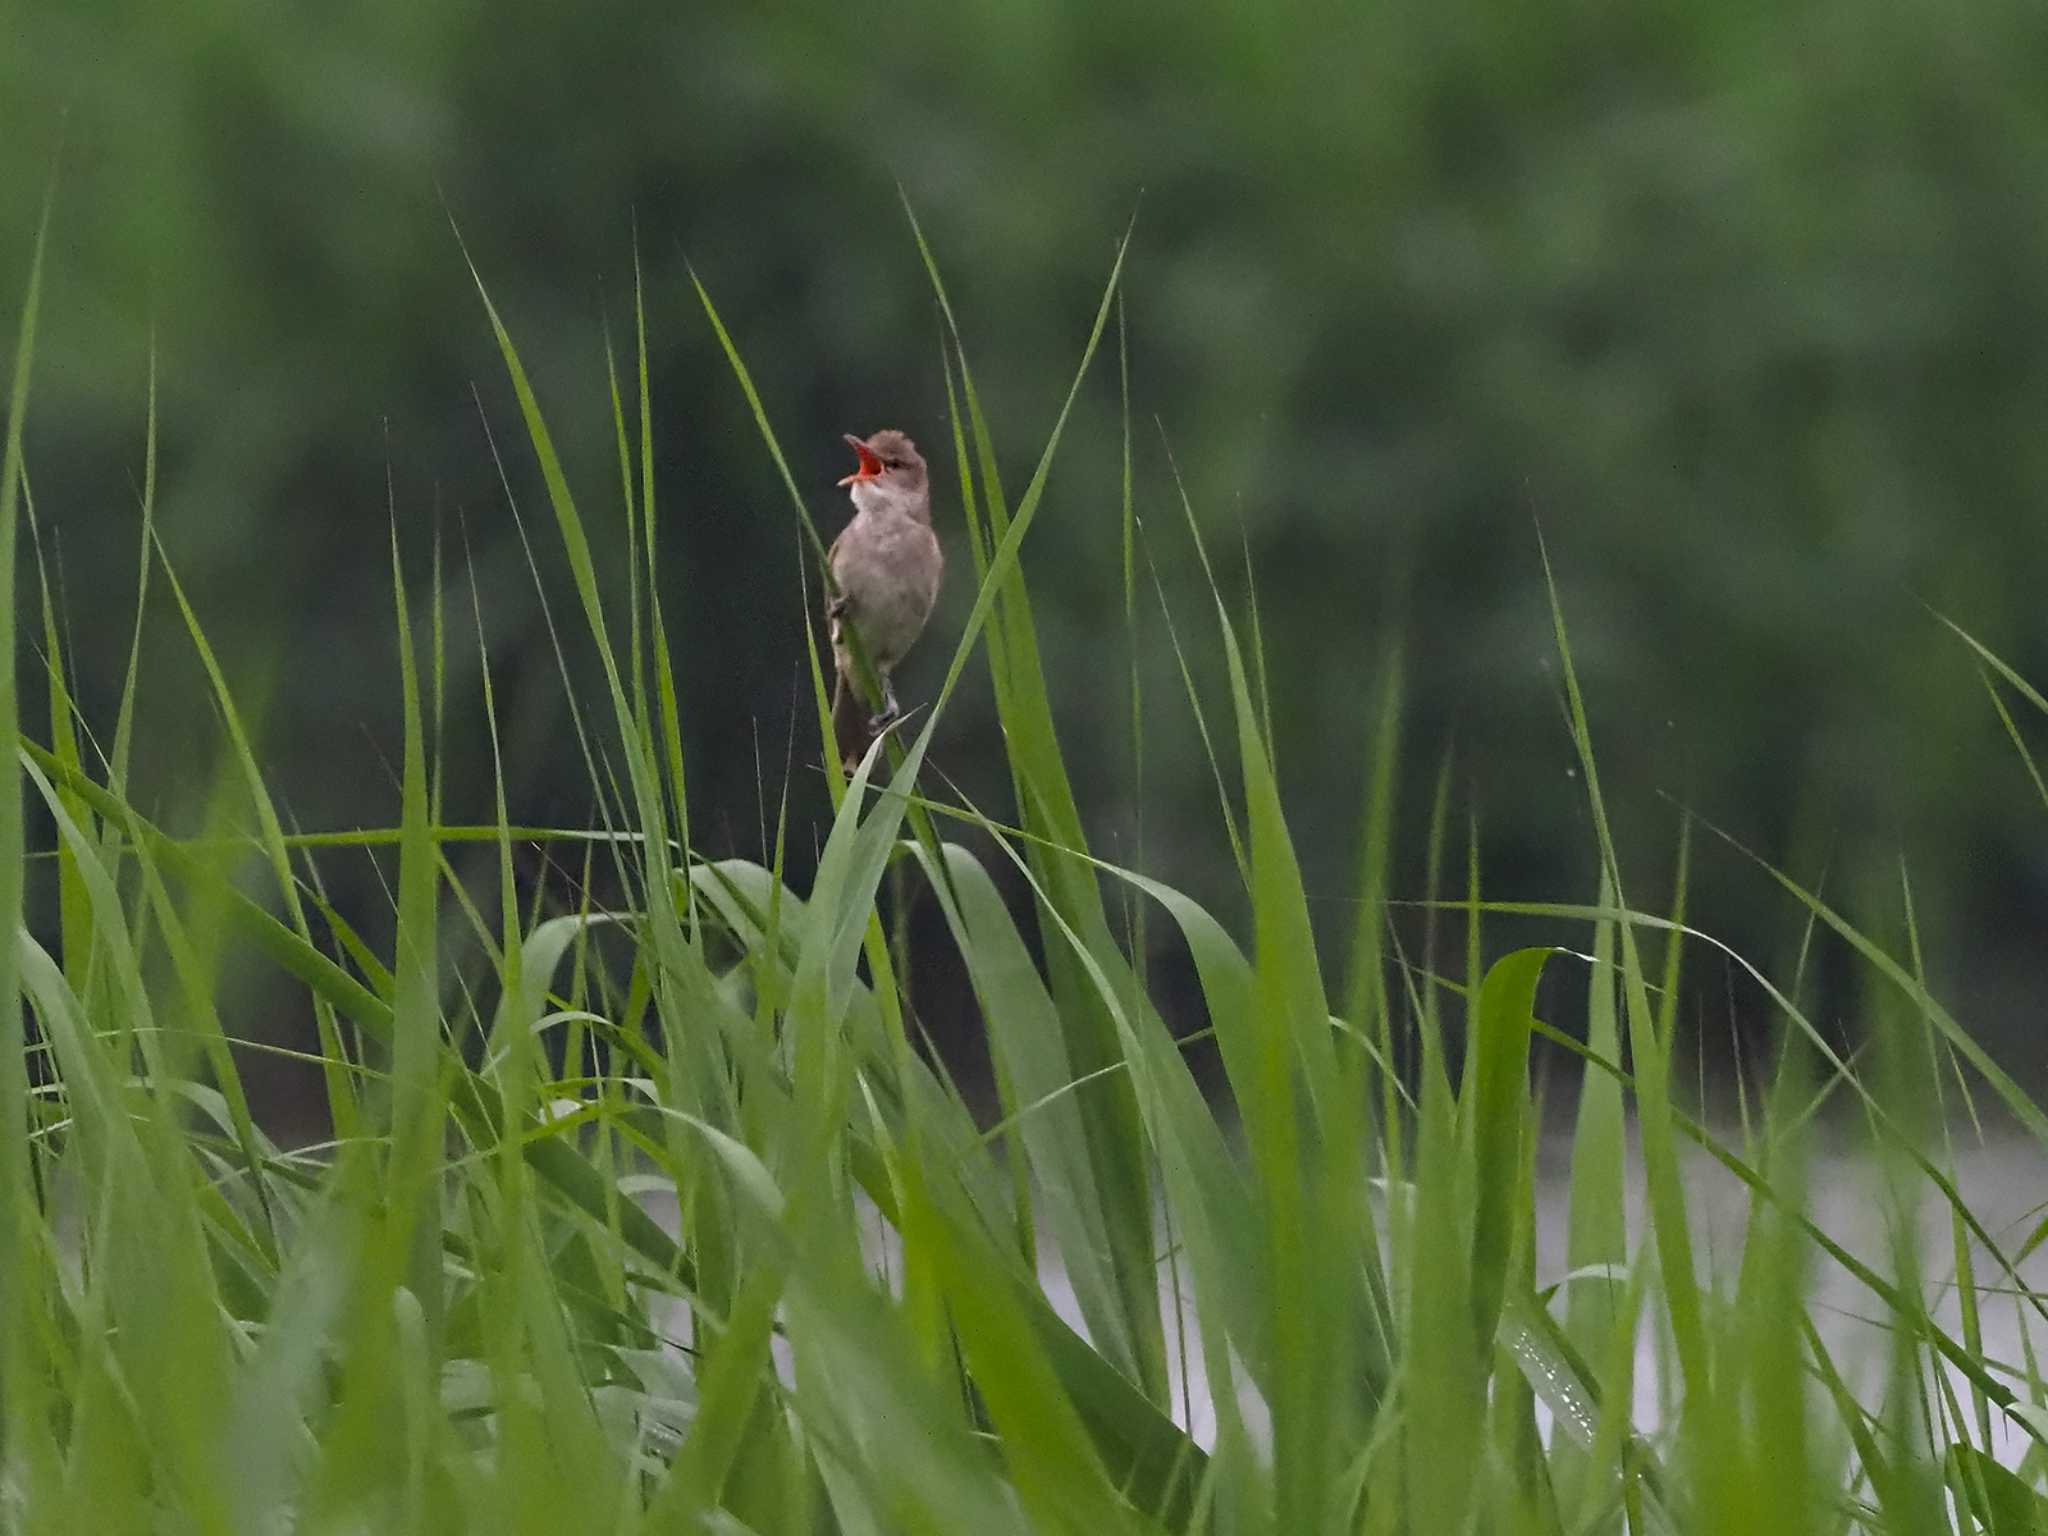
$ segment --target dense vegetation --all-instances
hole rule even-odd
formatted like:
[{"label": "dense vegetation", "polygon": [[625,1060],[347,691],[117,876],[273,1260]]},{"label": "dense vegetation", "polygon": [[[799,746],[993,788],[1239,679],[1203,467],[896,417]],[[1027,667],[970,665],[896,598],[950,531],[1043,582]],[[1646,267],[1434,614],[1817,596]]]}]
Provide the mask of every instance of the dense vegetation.
[{"label": "dense vegetation", "polygon": [[[553,523],[529,532],[575,593],[561,630],[598,659],[566,742],[601,813],[588,830],[519,825],[499,770],[487,824],[448,825],[449,635],[488,632],[494,589],[390,532],[401,749],[397,825],[358,833],[288,832],[202,619],[155,540],[154,430],[145,467],[142,566],[200,658],[227,749],[197,835],[173,835],[130,794],[144,659],[133,653],[109,736],[73,708],[64,613],[46,561],[23,562],[39,601],[15,612],[16,523],[50,531],[23,455],[39,285],[31,281],[0,478],[0,621],[48,682],[49,717],[21,733],[23,793],[0,806],[0,995],[20,994],[0,1054],[0,1510],[21,1531],[1491,1532],[2032,1531],[2047,1513],[2039,1454],[1990,1456],[2048,1435],[2031,1325],[2048,1315],[2019,1270],[2045,1229],[2016,1243],[1974,1215],[1926,1085],[1948,1081],[2041,1149],[2048,1121],[1926,988],[1911,885],[1898,888],[1912,944],[1896,957],[1789,878],[1753,870],[1860,963],[1876,1044],[1853,1068],[1801,1010],[1798,972],[1767,983],[1782,1051],[1737,1134],[1718,1135],[1671,1088],[1678,975],[1715,941],[1640,899],[1610,823],[1561,604],[1551,623],[1600,875],[1595,902],[1494,903],[1468,858],[1461,961],[1391,917],[1388,848],[1414,817],[1397,768],[1404,668],[1389,654],[1370,709],[1349,935],[1320,948],[1274,769],[1262,628],[1216,595],[1224,691],[1196,691],[1248,930],[1237,937],[1187,894],[1089,854],[1019,554],[1038,526],[1065,407],[1022,494],[1009,496],[935,266],[927,269],[948,330],[949,452],[970,534],[972,601],[931,704],[841,784],[807,892],[785,881],[786,811],[765,862],[697,854],[655,464],[656,413],[642,328],[611,377],[617,492],[572,486],[507,324],[484,298]],[[998,1072],[1000,1117],[980,1124],[917,1038],[928,1020],[887,923],[913,891],[940,908]],[[331,1137],[282,1147],[257,1122],[243,1074],[277,1032],[229,1006],[235,975],[258,967],[287,976],[314,1020]],[[1824,1103],[1842,1104],[1899,1227],[1888,1253],[1853,1254],[1809,1215],[1805,1174]],[[1015,808],[977,807],[926,771],[961,678],[986,666]],[[1224,1081],[1206,1097],[1147,991],[1147,927],[1190,955]],[[1564,1266],[1538,1267],[1534,1164],[1545,1112],[1574,1114]],[[1817,1324],[1808,1286],[1822,1267],[1849,1275],[1885,1366],[1873,1397]],[[369,853],[391,874],[391,943],[364,938],[322,894],[333,862]],[[1744,1189],[1750,1209],[1735,1263],[1705,1264],[1692,1223],[1702,1161]],[[552,910],[517,878],[515,851],[542,842],[622,895]],[[1907,1214],[1929,1200],[1945,1215],[1961,1325],[1939,1322]],[[1537,1021],[1539,978],[1562,966],[1589,974],[1584,1020]],[[1546,1107],[1529,1085],[1533,1040],[1569,1054],[1578,1091]],[[808,516],[744,364],[699,290],[799,518]],[[1068,398],[1121,337],[1113,276]],[[2048,702],[1960,634],[2005,710]],[[2020,1361],[1985,1351],[1980,1294],[2013,1312]],[[1140,576],[1128,474],[1123,490],[1125,622],[1135,627]],[[626,554],[626,602],[609,605],[592,561],[600,539]],[[503,760],[492,668],[478,674],[485,758]],[[826,728],[815,644],[805,733]],[[1647,1223],[1630,1233],[1629,1167],[1642,1170]],[[1660,1408],[1638,1418],[1637,1369],[1650,1366]],[[46,881],[54,899],[23,929],[24,890]],[[998,877],[1026,883],[1028,914],[1005,905]],[[0,733],[24,725],[10,679]]]}]

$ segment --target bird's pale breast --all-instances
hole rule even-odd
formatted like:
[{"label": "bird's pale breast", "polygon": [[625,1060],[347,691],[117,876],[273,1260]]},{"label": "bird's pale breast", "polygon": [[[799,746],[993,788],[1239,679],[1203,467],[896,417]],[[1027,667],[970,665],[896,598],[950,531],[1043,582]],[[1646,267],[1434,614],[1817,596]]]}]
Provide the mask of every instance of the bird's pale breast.
[{"label": "bird's pale breast", "polygon": [[874,664],[885,670],[894,666],[916,641],[934,605],[942,571],[942,554],[930,525],[904,515],[861,513],[841,537],[834,550],[833,574]]}]

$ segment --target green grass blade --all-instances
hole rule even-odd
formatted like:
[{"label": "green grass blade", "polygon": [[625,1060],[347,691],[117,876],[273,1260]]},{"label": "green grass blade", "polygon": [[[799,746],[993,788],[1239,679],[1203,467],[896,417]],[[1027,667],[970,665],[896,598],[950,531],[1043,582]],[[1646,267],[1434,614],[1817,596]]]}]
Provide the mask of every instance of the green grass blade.
[{"label": "green grass blade", "polygon": [[1508,1280],[1508,1266],[1517,1220],[1516,1203],[1529,1101],[1528,1066],[1535,993],[1551,949],[1529,947],[1502,957],[1488,970],[1480,988],[1474,1012],[1472,1101],[1461,1107],[1462,1130],[1473,1148],[1477,1198],[1474,1220],[1471,1293],[1477,1343],[1490,1352]]},{"label": "green grass blade", "polygon": [[[67,680],[65,654],[29,478],[24,467],[21,477],[23,507],[33,543],[41,607],[50,746],[59,759],[76,770],[81,766],[72,690]],[[89,968],[93,945],[91,910],[76,863],[76,855],[68,843],[60,842],[57,851],[61,959],[73,990],[82,997],[87,995]],[[70,817],[84,827],[92,828],[90,809],[71,791],[59,791]]]},{"label": "green grass blade", "polygon": [[[1046,1106],[1023,1120],[1022,1139],[1041,1205],[1094,1344],[1116,1367],[1135,1380],[1140,1375],[1136,1342],[1129,1335],[1111,1262],[1110,1219],[1089,1166],[1080,1105],[1061,1091],[1075,1076],[1067,1059],[1054,1003],[987,870],[963,849],[949,843],[950,888],[958,893],[959,903],[944,902],[959,951],[971,968],[989,1032],[990,1045],[1018,1102]],[[943,888],[941,875],[926,866],[934,890]]]},{"label": "green grass blade", "polygon": [[[1568,1206],[1567,1267],[1571,1272],[1598,1266],[1621,1266],[1627,1262],[1625,1190],[1627,1146],[1620,1084],[1588,1062],[1581,1071],[1573,1136]],[[1610,1061],[1621,1060],[1616,1014],[1615,922],[1605,918],[1594,925],[1593,968],[1589,982],[1586,1047],[1591,1056]],[[1589,1353],[1598,1349],[1610,1334],[1616,1296],[1612,1287],[1573,1286],[1567,1301],[1566,1331],[1578,1348]],[[1603,870],[1597,906],[1614,906],[1612,884]]]},{"label": "green grass blade", "polygon": [[[996,469],[995,450],[938,264],[905,195],[904,212],[946,324],[967,413],[979,477],[962,461],[963,498],[972,506],[970,484],[978,486],[994,546],[970,634],[991,605],[989,660],[1021,817],[1045,842],[1030,844],[1029,857],[1054,910],[1085,936],[1092,954],[1121,970],[1099,888],[1088,866],[1052,849],[1086,850],[1086,837],[1056,734],[1025,580],[1014,553],[1042,502],[1066,423],[1108,324],[1129,246],[1129,231],[1121,241],[1078,368],[1015,512],[1008,510]],[[1154,1278],[1150,1179],[1135,1100],[1127,1080],[1102,1077],[1083,1100],[1091,1159],[1113,1214],[1113,1240],[1127,1326],[1140,1347],[1141,1381],[1158,1402],[1166,1398],[1165,1344]],[[1058,946],[1048,946],[1051,988],[1067,1035],[1068,1058],[1078,1074],[1098,1073],[1120,1057],[1117,1032],[1084,976]],[[949,694],[966,653],[958,649],[944,689]]]},{"label": "green grass blade", "polygon": [[[310,950],[311,931],[292,871],[282,828],[251,742],[219,663],[160,539],[156,541],[156,552],[191,641],[205,671],[247,793],[258,818],[259,836],[293,933]],[[336,1135],[347,1140],[359,1131],[355,1087],[346,1067],[348,1057],[328,999],[316,1000],[315,1012],[321,1047],[328,1108]]]},{"label": "green grass blade", "polygon": [[[1683,1184],[1672,1133],[1665,1040],[1659,1038],[1651,1013],[1646,981],[1632,922],[1624,915],[1618,929],[1631,1054],[1635,1065],[1637,1110],[1653,1228],[1660,1259],[1660,1272],[1685,1393],[1704,1399],[1711,1389],[1710,1368]],[[1602,862],[1618,908],[1627,910],[1617,853],[1599,783],[1585,707],[1572,661],[1563,614],[1546,551],[1542,554],[1554,632],[1567,693],[1572,734],[1583,772]]]},{"label": "green grass blade", "polygon": [[[44,1368],[35,1351],[42,1276],[35,1262],[37,1219],[27,1136],[29,1116],[18,964],[13,936],[22,928],[25,840],[20,782],[10,776],[10,788],[0,799],[0,1392],[4,1392],[6,1443],[30,1490],[47,1484],[54,1473],[40,1453],[48,1444],[41,1391]],[[19,324],[9,394],[4,450],[0,450],[0,633],[7,641],[7,662],[0,670],[0,740],[13,740],[19,733],[18,683],[14,658],[20,635],[16,605],[16,552],[23,451],[46,244],[54,197],[54,183],[44,199]]]},{"label": "green grass blade", "polygon": [[109,766],[109,782],[118,794],[126,792],[133,731],[152,558],[157,480],[157,357],[153,330],[149,354],[147,409],[136,610]]},{"label": "green grass blade", "polygon": [[431,1361],[438,1365],[442,1321],[440,1149],[443,1113],[438,1084],[442,1040],[438,977],[438,860],[428,832],[431,821],[424,726],[403,569],[394,525],[391,556],[404,719],[398,919],[394,973],[391,1131],[392,1145],[388,1191],[394,1218],[410,1246],[405,1280],[419,1306]]}]

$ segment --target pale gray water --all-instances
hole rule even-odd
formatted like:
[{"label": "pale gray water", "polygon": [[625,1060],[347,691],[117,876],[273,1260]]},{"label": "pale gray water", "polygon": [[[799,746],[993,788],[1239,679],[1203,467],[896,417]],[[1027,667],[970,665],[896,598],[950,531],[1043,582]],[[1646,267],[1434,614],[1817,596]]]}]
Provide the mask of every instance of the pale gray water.
[{"label": "pale gray water", "polygon": [[[1956,1184],[1971,1209],[2009,1257],[2016,1252],[2048,1204],[2048,1157],[2038,1145],[2009,1135],[1956,1147]],[[1814,1322],[1844,1378],[1866,1405],[1881,1401],[1892,1357],[1882,1302],[1837,1262],[1813,1247],[1808,1292]],[[1896,1282],[1882,1180],[1868,1157],[1824,1152],[1809,1167],[1807,1214],[1827,1235],[1889,1282]],[[1749,1191],[1719,1164],[1686,1146],[1685,1175],[1698,1272],[1730,1296],[1749,1211]],[[1962,1324],[1948,1206],[1923,1178],[1916,1186],[1921,1296],[1938,1325],[1960,1340]],[[1546,1146],[1539,1162],[1537,1198],[1538,1288],[1554,1285],[1566,1274],[1568,1144]],[[2019,1317],[2025,1302],[1979,1246],[1972,1249],[1985,1356],[2018,1372],[2023,1362]],[[1647,1327],[1638,1337],[1633,1399],[1637,1431],[1652,1434],[1666,1417],[1663,1350]],[[1192,1321],[1188,1322],[1192,1415],[1183,1409],[1178,1362],[1174,1363],[1176,1416],[1207,1447],[1216,1428]],[[1058,1255],[1042,1247],[1039,1275],[1049,1298],[1076,1330],[1086,1333]],[[1641,1166],[1632,1146],[1627,1192],[1631,1258],[1646,1234]],[[1993,1449],[2002,1461],[2016,1462],[2029,1442],[2023,1429],[1993,1409]],[[2048,1290],[2048,1252],[2037,1252],[2017,1267],[2026,1285]],[[1968,1393],[1964,1379],[1950,1368],[1951,1386],[1967,1413]],[[1254,1423],[1264,1417],[1255,1395],[1243,1391],[1240,1399]],[[2048,1328],[2034,1313],[2031,1332],[2037,1350],[2048,1340]],[[1162,1273],[1162,1297],[1172,1345],[1172,1301]],[[2022,1378],[1999,1371],[2000,1379],[2024,1399]],[[1547,1434],[1549,1412],[1539,1403]]]}]

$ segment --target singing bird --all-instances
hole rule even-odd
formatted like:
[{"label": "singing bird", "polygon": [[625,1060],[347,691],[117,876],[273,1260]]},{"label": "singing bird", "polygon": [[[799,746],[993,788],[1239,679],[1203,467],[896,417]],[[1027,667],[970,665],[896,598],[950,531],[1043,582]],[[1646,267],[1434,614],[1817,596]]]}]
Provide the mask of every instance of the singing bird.
[{"label": "singing bird", "polygon": [[[886,428],[865,439],[844,434],[858,458],[858,468],[838,483],[848,489],[856,513],[829,549],[828,561],[839,595],[828,604],[827,615],[837,674],[833,704],[835,746],[849,772],[856,767],[877,735],[901,714],[891,674],[923,630],[935,602],[943,574],[943,554],[931,525],[930,488],[925,464],[912,441],[903,432]],[[871,715],[845,631],[850,622],[883,690],[883,711]]]}]

